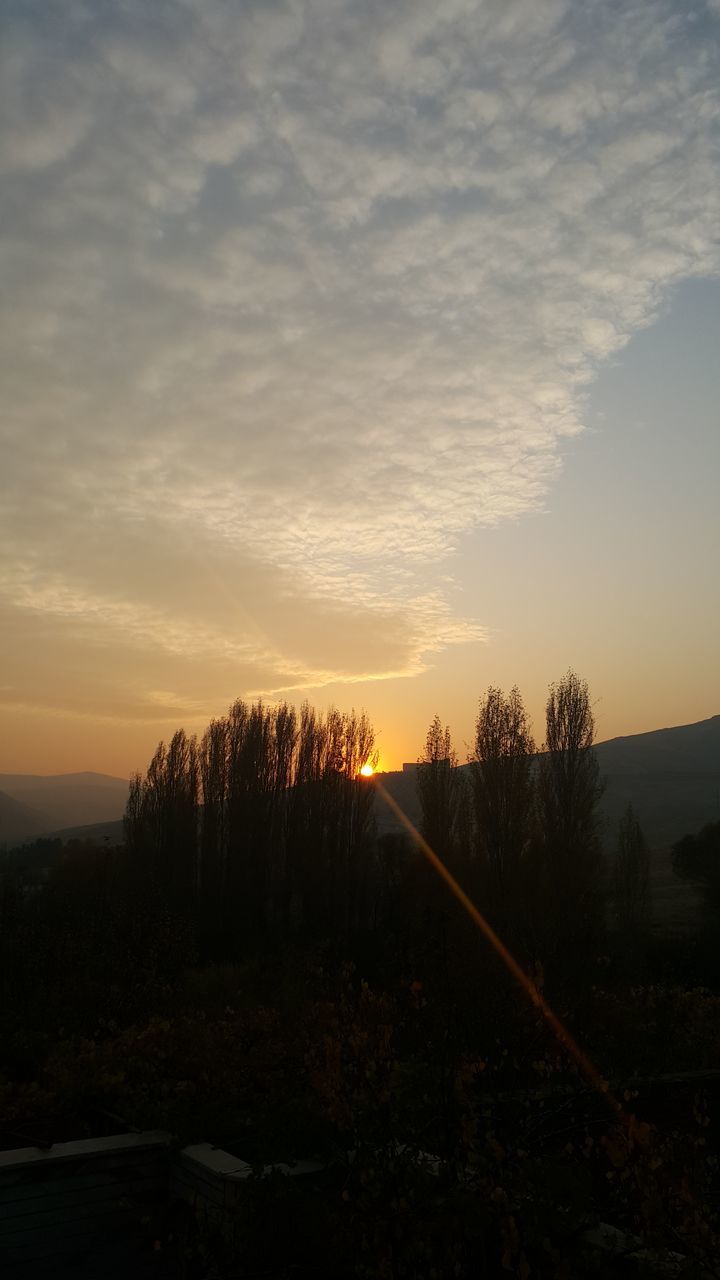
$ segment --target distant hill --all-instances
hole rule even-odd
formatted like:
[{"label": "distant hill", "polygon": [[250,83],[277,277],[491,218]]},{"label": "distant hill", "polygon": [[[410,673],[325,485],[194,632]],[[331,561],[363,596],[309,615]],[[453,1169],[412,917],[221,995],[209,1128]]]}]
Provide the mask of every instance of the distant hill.
[{"label": "distant hill", "polygon": [[720,714],[693,724],[660,729],[640,734],[610,739],[596,745],[596,752],[609,770],[620,771],[650,772],[661,770],[689,773],[720,769]]},{"label": "distant hill", "polygon": [[614,829],[627,803],[632,802],[651,847],[667,847],[685,834],[720,818],[720,715],[697,723],[609,740],[597,745],[596,750],[606,787],[601,806],[610,839],[614,837]]},{"label": "distant hill", "polygon": [[48,829],[52,822],[46,814],[19,801],[7,793],[0,791],[0,845],[11,844],[27,839]]},{"label": "distant hill", "polygon": [[0,843],[24,839],[62,829],[116,821],[123,817],[129,786],[128,781],[108,775],[90,772],[51,776],[18,774],[0,774],[0,791],[26,815],[27,821],[21,821],[16,810],[8,809],[7,818],[3,817],[4,809],[0,806]]}]

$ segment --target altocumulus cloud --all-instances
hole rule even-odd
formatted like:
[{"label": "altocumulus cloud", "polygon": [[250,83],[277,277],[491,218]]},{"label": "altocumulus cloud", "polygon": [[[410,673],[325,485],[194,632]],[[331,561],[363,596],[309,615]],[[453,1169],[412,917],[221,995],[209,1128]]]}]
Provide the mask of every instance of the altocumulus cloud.
[{"label": "altocumulus cloud", "polygon": [[[178,688],[193,697],[298,688],[419,671],[432,650],[483,634],[479,623],[463,617],[447,575],[448,557],[461,534],[542,505],[560,463],[563,441],[582,429],[583,396],[597,366],[653,318],[669,285],[720,268],[718,4],[713,2],[522,0],[350,0],[102,2],[18,0],[5,6],[1,169],[5,287],[1,610],[10,655],[2,699],[63,704],[42,663],[50,637],[57,660],[75,673],[73,706],[153,718]],[[123,668],[126,684],[114,705],[104,671]]]}]

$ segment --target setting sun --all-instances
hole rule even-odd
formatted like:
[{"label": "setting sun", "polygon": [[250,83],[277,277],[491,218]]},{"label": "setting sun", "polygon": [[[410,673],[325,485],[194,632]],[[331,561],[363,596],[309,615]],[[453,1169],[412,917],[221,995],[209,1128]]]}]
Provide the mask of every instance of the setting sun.
[{"label": "setting sun", "polygon": [[374,772],[373,766],[369,763],[364,764],[360,770],[360,775],[367,778],[373,776]]}]

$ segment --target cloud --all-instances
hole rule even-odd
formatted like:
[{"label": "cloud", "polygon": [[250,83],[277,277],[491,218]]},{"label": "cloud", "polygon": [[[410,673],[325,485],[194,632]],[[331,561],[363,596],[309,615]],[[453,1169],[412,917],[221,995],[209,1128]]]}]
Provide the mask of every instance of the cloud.
[{"label": "cloud", "polygon": [[12,11],[3,140],[6,294],[3,542],[10,552],[0,590],[22,633],[55,627],[70,652],[107,639],[115,663],[129,662],[138,704],[168,683],[149,674],[159,652],[190,663],[177,696],[195,702],[202,664],[213,664],[224,692],[271,691],[419,671],[430,652],[483,634],[447,583],[448,559],[465,533],[542,507],[561,466],[563,442],[582,430],[584,395],[597,367],[653,319],[671,287],[682,279],[718,273],[718,27],[710,5],[643,4],[574,6],[562,0],[407,0],[392,6],[324,0],[236,6],[188,0],[152,7],[132,0],[118,8],[70,3],[60,34],[33,3]]}]

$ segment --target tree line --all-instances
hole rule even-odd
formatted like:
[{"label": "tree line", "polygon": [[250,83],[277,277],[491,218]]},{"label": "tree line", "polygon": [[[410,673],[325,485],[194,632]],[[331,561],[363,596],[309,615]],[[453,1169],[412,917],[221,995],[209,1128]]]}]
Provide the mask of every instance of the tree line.
[{"label": "tree line", "polygon": [[418,772],[423,834],[474,896],[498,931],[530,960],[540,960],[547,965],[598,953],[607,923],[626,934],[638,933],[647,917],[649,864],[646,845],[636,816],[630,807],[620,826],[611,876],[603,856],[598,806],[603,789],[594,748],[595,722],[587,683],[571,670],[562,680],[550,686],[546,707],[545,740],[539,752],[518,687],[507,693],[491,686],[480,700],[469,767],[462,770],[448,730],[436,715],[429,729]]},{"label": "tree line", "polygon": [[[160,743],[145,774],[133,777],[125,819],[126,848],[138,886],[196,924],[203,954],[233,954],[241,945],[268,935],[352,936],[372,928],[423,930],[437,922],[437,910],[449,912],[432,872],[400,836],[377,837],[373,786],[359,776],[363,764],[377,764],[374,730],[364,714],[264,706],[237,701],[226,716],[212,722],[199,741],[178,730],[168,745]],[[612,880],[608,880],[601,849],[598,808],[602,787],[593,747],[594,721],[587,683],[571,672],[548,691],[544,749],[537,749],[519,690],[489,689],[480,702],[469,769],[461,769],[449,732],[436,715],[430,727],[417,775],[424,836],[502,933],[530,962],[598,951],[606,922],[606,901],[611,891],[615,921],[629,934],[639,929],[647,911],[647,853],[636,817],[629,811],[621,827]]]},{"label": "tree line", "polygon": [[161,742],[144,776],[133,777],[124,823],[126,846],[132,867],[146,890],[164,898],[176,912],[194,915],[207,949],[231,950],[238,937],[249,938],[298,926],[316,933],[356,931],[366,914],[373,841],[373,794],[358,777],[363,764],[377,762],[373,729],[365,715],[330,709],[324,716],[305,704],[299,714],[287,704],[273,707],[236,701],[226,716],[213,721],[199,741],[179,730],[167,746]]},{"label": "tree line", "polygon": [[527,956],[551,964],[553,955],[597,950],[602,935],[605,882],[597,808],[603,790],[593,749],[594,721],[587,683],[572,672],[551,687],[546,709],[546,740],[539,754],[519,690],[489,689],[480,701],[468,771],[461,769],[448,732],[437,716],[430,726],[418,774],[423,832],[430,844],[437,845],[503,937]]}]

